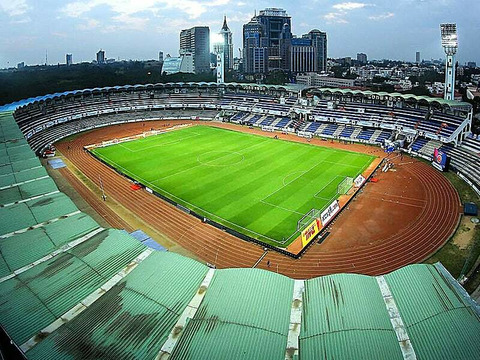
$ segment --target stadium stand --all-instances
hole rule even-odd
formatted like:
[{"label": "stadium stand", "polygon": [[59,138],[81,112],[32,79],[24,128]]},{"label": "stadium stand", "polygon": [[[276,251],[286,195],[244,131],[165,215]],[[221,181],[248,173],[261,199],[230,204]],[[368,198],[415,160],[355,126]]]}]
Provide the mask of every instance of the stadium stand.
[{"label": "stadium stand", "polygon": [[[99,115],[73,117],[84,107],[111,109],[109,98],[103,100],[78,98],[63,104],[28,105],[15,114],[17,124],[11,113],[0,113],[0,320],[9,335],[29,359],[105,358],[109,357],[143,359],[165,356],[175,359],[224,359],[226,354],[234,359],[264,359],[267,353],[270,358],[294,359],[377,358],[402,359],[414,356],[424,359],[474,359],[480,352],[480,308],[440,264],[431,265],[423,264],[411,265],[386,275],[375,277],[351,274],[337,274],[306,280],[294,280],[275,273],[257,269],[212,269],[194,260],[172,253],[150,249],[124,231],[103,228],[76,207],[70,199],[60,192],[28,145],[25,135],[33,149],[40,149],[46,144],[86,128],[133,120],[146,121],[150,113],[116,110]],[[127,93],[118,94],[116,103],[131,107],[128,99],[149,103],[151,93],[138,95],[130,87]],[[186,111],[184,104],[203,105],[196,96],[185,102],[181,95],[163,98],[162,102],[173,105],[183,102],[178,110],[166,109],[160,111]],[[473,153],[461,146],[450,149],[454,161]],[[374,139],[372,128],[369,140],[392,136],[390,131],[383,131]],[[241,94],[240,99],[264,99],[261,95]],[[52,118],[61,119],[67,112],[70,119],[48,125]],[[208,102],[219,102],[216,98],[201,95]],[[328,130],[333,134],[339,125],[334,122]],[[102,90],[92,89],[89,94],[101,94]],[[210,117],[221,109],[208,110]],[[457,166],[468,166],[464,161]]]}]

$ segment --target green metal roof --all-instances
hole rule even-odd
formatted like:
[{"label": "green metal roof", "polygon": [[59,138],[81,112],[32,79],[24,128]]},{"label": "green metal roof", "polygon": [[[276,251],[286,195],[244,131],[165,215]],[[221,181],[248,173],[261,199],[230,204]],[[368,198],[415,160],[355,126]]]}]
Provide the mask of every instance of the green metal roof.
[{"label": "green metal roof", "polygon": [[426,96],[419,96],[412,94],[404,94],[396,92],[391,93],[383,92],[375,92],[367,90],[357,90],[336,88],[320,87],[309,87],[305,89],[311,90],[315,90],[321,92],[339,93],[342,94],[369,96],[375,96],[395,98],[400,98],[404,100],[412,100],[418,102],[424,101],[430,104],[436,103],[442,106],[448,106],[452,108],[471,108],[471,104],[466,102],[451,100],[446,100],[442,98],[438,98]]},{"label": "green metal roof", "polygon": [[426,358],[439,358],[460,359],[477,358],[480,353],[480,326],[479,317],[460,294],[456,292],[434,266],[412,265],[398,270],[385,276],[411,339],[413,347],[418,354]]},{"label": "green metal roof", "polygon": [[39,179],[35,181],[29,182],[15,186],[0,190],[0,205],[3,205],[16,202],[22,200],[29,199],[38,196],[58,191],[58,189],[55,183],[51,178],[47,177],[48,178]]},{"label": "green metal roof", "polygon": [[65,244],[73,240],[83,236],[100,227],[94,220],[87,215],[79,212],[78,214],[47,224],[41,227],[36,228],[5,238],[0,238],[0,250],[1,258],[9,265],[4,269],[0,269],[0,278],[9,274],[16,270],[33,262],[50,253]]},{"label": "green metal roof", "polygon": [[172,359],[224,359],[228,353],[228,358],[237,359],[279,359],[285,356],[285,349],[289,326],[292,298],[293,280],[278,274],[256,269],[225,269],[216,271],[200,307],[194,318],[188,322],[187,326],[171,356]]},{"label": "green metal roof", "polygon": [[156,252],[151,255],[130,274],[69,324],[61,328],[27,353],[30,359],[40,359],[53,358],[57,359],[108,358],[154,359],[180,315],[196,292],[208,269],[205,265],[179,255],[167,252]]},{"label": "green metal roof", "polygon": [[300,339],[300,359],[345,359],[349,358],[362,359],[382,358],[397,359],[403,358],[382,297],[377,281],[373,277],[350,274],[338,274],[307,280],[305,286],[303,312]]},{"label": "green metal roof", "polygon": [[0,291],[2,298],[0,305],[0,318],[4,327],[17,344],[21,344],[58,318],[84,298],[98,288],[129,263],[144,250],[145,246],[122,231],[118,230],[105,230],[68,251],[37,265],[30,269],[0,284]]}]

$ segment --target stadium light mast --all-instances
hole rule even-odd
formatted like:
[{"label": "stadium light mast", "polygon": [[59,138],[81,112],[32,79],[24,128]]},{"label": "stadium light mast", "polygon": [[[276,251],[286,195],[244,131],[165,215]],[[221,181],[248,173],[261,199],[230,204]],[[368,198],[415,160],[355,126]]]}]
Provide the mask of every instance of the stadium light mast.
[{"label": "stadium light mast", "polygon": [[444,24],[440,24],[441,32],[441,38],[442,46],[446,55],[445,82],[444,99],[449,100],[454,100],[455,76],[455,55],[457,51],[458,45],[458,39],[457,34],[456,23],[446,23]]}]

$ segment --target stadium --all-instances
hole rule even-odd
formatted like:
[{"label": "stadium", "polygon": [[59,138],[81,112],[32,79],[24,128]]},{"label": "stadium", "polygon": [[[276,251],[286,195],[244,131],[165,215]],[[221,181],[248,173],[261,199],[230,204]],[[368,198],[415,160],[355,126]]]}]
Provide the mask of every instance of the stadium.
[{"label": "stadium", "polygon": [[291,85],[265,85],[234,83],[162,83],[77,90],[29,99],[24,104],[1,114],[1,205],[0,209],[1,291],[0,318],[5,336],[27,359],[120,358],[224,359],[226,355],[236,359],[376,359],[475,359],[480,352],[480,308],[442,264],[421,264],[445,244],[458,228],[464,208],[457,192],[441,171],[448,167],[480,194],[479,140],[471,136],[473,110],[469,103],[412,95]]}]

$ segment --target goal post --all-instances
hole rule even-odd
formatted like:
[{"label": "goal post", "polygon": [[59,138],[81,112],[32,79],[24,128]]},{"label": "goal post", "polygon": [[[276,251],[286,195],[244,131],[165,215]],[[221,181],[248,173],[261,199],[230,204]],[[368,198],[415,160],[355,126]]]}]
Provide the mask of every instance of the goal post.
[{"label": "goal post", "polygon": [[304,229],[310,224],[312,223],[312,221],[319,217],[321,212],[320,210],[313,208],[308,212],[304,215],[302,217],[297,223],[297,231],[300,231]]},{"label": "goal post", "polygon": [[353,178],[347,176],[337,187],[337,193],[343,195],[347,194],[353,185]]}]

